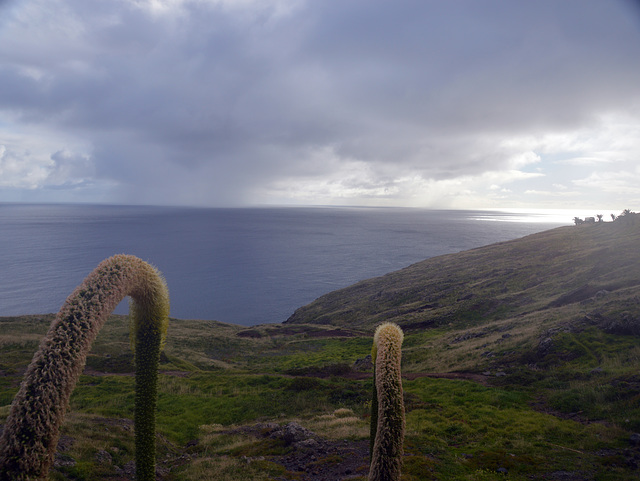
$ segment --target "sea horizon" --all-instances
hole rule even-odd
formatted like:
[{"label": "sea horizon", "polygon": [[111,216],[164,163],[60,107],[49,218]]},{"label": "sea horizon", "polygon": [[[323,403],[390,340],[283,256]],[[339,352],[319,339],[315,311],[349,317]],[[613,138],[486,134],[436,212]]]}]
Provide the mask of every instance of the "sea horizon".
[{"label": "sea horizon", "polygon": [[[168,281],[171,298],[171,318],[204,319],[243,325],[283,322],[298,308],[329,292],[399,269],[434,256],[466,250],[573,223],[573,217],[586,214],[576,211],[569,219],[559,212],[520,212],[516,210],[472,210],[389,207],[331,206],[189,207],[91,204],[4,203],[0,204],[0,265],[7,266],[0,284],[0,316],[43,314],[57,311],[70,293],[101,260],[119,253],[136,255],[159,268]],[[128,310],[124,302],[114,312],[123,314]]]},{"label": "sea horizon", "polygon": [[489,207],[467,208],[381,205],[317,204],[257,204],[218,206],[166,204],[145,204],[102,202],[60,202],[0,201],[0,205],[51,206],[119,207],[126,208],[143,208],[215,210],[280,209],[331,209],[394,210],[456,212],[479,212],[495,214],[497,218],[485,217],[477,220],[516,222],[571,223],[574,217],[585,217],[603,214],[605,222],[611,220],[610,214],[619,215],[623,209],[619,208],[542,208],[520,207]]}]

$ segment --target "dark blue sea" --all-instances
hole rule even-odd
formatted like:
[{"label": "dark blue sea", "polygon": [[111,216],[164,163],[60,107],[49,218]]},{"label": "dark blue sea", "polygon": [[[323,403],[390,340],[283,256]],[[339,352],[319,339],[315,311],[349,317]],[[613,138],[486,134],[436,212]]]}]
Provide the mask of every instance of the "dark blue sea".
[{"label": "dark blue sea", "polygon": [[[329,208],[318,207],[215,209],[125,206],[0,204],[0,316],[57,312],[68,295],[101,260],[118,253],[134,254],[162,270],[170,289],[172,318],[207,319],[244,325],[283,322],[299,307],[330,291],[351,285],[357,281],[387,273],[433,256],[461,251],[523,236],[572,222],[536,215],[489,211],[448,211],[390,208]],[[123,302],[115,312],[127,313],[127,305]]]}]

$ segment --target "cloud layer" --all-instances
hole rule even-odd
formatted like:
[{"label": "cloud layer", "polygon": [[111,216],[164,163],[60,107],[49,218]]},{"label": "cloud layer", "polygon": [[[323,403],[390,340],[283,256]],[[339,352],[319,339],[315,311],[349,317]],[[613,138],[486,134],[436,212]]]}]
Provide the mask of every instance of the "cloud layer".
[{"label": "cloud layer", "polygon": [[265,203],[408,205],[432,207],[527,207],[608,206],[625,209],[640,203],[640,10],[635,2],[587,0],[513,2],[505,0],[413,1],[197,0],[106,0],[100,3],[77,0],[28,0],[0,2],[0,200],[84,201],[203,205],[235,205]]}]

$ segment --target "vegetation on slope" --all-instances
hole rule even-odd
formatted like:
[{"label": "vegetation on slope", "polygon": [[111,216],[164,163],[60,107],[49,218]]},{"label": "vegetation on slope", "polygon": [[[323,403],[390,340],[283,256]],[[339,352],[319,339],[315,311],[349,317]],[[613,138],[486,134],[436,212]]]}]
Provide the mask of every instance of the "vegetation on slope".
[{"label": "vegetation on slope", "polygon": [[313,323],[372,330],[382,321],[396,322],[405,330],[451,326],[458,328],[470,327],[538,312],[548,317],[562,314],[562,308],[593,298],[600,290],[619,301],[632,298],[640,291],[640,216],[628,215],[614,222],[562,227],[511,241],[494,244],[460,253],[435,257],[380,277],[362,281],[350,287],[329,293],[310,304],[299,309],[287,320],[286,324]]},{"label": "vegetation on slope", "polygon": [[[381,320],[397,322],[405,331],[402,366],[406,426],[402,480],[481,480],[508,479],[608,480],[635,479],[640,473],[640,401],[640,294],[639,223],[636,216],[610,223],[570,226],[508,242],[430,260],[326,296],[298,311],[289,323],[246,328],[214,322],[172,319],[160,368],[158,410],[158,476],[164,480],[366,480],[368,468],[369,405],[372,388],[371,369],[366,368],[373,328]],[[133,479],[133,358],[129,346],[127,321],[123,316],[111,316],[94,344],[85,371],[73,395],[51,478],[55,480]],[[0,317],[0,424],[5,418],[24,371],[50,323],[51,316]]]}]

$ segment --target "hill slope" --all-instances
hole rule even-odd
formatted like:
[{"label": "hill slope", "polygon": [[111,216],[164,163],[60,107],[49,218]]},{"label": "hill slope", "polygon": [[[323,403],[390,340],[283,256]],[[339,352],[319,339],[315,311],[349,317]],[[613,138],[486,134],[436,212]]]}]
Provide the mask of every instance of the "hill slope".
[{"label": "hill slope", "polygon": [[638,315],[638,305],[633,300],[640,292],[640,216],[631,214],[612,222],[562,227],[511,241],[499,243],[459,253],[432,258],[380,277],[363,281],[347,288],[332,292],[299,309],[287,320],[287,324],[306,323],[327,324],[371,331],[380,321],[396,321],[406,330],[428,327],[451,326],[460,328],[537,313],[549,317],[559,316],[564,308],[602,296],[600,306],[613,316],[625,305]]}]

